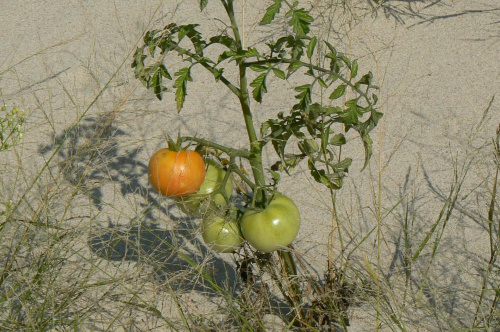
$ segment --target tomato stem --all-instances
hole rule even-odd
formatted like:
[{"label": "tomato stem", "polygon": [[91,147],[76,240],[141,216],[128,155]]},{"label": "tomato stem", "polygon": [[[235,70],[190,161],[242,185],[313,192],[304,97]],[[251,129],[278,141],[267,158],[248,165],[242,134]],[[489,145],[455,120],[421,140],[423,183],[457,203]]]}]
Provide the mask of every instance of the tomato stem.
[{"label": "tomato stem", "polygon": [[[250,155],[248,159],[251,167],[255,182],[256,187],[254,191],[254,198],[253,200],[258,206],[263,207],[267,204],[265,192],[262,188],[264,188],[266,182],[262,162],[262,152],[263,144],[258,140],[253,121],[252,113],[251,111],[247,77],[246,76],[246,66],[243,60],[238,60],[240,86],[237,95],[241,106],[250,144]],[[234,13],[233,0],[222,1],[231,23],[231,25],[238,50],[242,50],[243,48],[242,39],[238,28],[238,24]]]}]

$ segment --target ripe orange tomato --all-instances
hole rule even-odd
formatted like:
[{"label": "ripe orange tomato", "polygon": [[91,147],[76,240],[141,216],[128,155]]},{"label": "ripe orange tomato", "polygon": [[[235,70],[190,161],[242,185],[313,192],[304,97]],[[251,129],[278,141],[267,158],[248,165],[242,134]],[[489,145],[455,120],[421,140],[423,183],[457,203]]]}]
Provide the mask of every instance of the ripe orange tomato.
[{"label": "ripe orange tomato", "polygon": [[205,164],[200,154],[195,151],[188,150],[180,151],[174,151],[164,148],[157,151],[152,157],[149,163],[149,180],[153,187],[164,195],[170,197],[183,197],[197,192],[204,181],[206,173]]}]

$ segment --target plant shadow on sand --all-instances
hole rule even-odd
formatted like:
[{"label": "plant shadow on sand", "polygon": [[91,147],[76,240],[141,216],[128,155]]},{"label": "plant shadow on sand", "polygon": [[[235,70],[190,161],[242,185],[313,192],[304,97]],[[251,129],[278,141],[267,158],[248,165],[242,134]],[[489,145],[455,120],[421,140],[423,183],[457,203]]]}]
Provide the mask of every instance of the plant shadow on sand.
[{"label": "plant shadow on sand", "polygon": [[[225,295],[220,292],[226,293],[231,297],[237,297],[242,290],[242,283],[238,269],[221,255],[213,255],[200,238],[198,229],[199,221],[187,216],[184,217],[175,212],[175,204],[164,204],[155,193],[142,183],[148,171],[148,164],[139,159],[140,148],[125,149],[119,143],[129,135],[113,124],[114,116],[110,115],[106,117],[86,117],[78,125],[69,127],[59,135],[53,137],[53,144],[40,146],[39,153],[49,156],[53,153],[58,160],[58,170],[68,182],[89,198],[93,209],[98,216],[111,203],[106,203],[106,185],[112,183],[115,191],[124,197],[135,196],[132,201],[137,211],[142,211],[124,223],[119,224],[110,220],[93,225],[87,240],[87,244],[92,252],[105,260],[119,262],[135,262],[153,268],[155,281],[176,292],[195,291],[210,297]],[[291,311],[290,307],[280,299],[272,297],[268,303],[274,312],[279,311],[281,315],[285,315]],[[158,227],[159,219],[169,220],[175,225],[174,229],[166,229]],[[210,278],[215,284],[211,284],[206,278]]]},{"label": "plant shadow on sand", "polygon": [[[84,118],[79,125],[69,128],[53,138],[54,144],[40,147],[39,151],[46,155],[61,146],[56,155],[62,160],[58,164],[59,171],[64,174],[65,179],[89,197],[95,209],[102,212],[106,204],[104,184],[111,181],[123,197],[140,194],[143,199],[138,209],[143,211],[139,217],[131,218],[127,225],[118,225],[108,221],[107,227],[93,226],[88,241],[91,250],[103,258],[114,261],[128,260],[133,261],[149,261],[154,267],[156,264],[158,274],[167,277],[173,273],[190,271],[197,273],[187,261],[179,256],[179,247],[195,247],[200,250],[192,250],[185,254],[198,265],[202,264],[203,258],[208,255],[208,251],[196,237],[196,222],[189,217],[176,217],[171,211],[175,205],[166,206],[138,180],[148,172],[148,166],[145,162],[138,160],[139,149],[135,148],[124,152],[117,142],[128,134],[113,124],[113,116],[106,118]],[[211,262],[214,269],[222,273],[219,278],[232,285],[236,284],[236,275],[233,267],[220,258],[214,257]],[[176,223],[176,230],[158,229],[156,217],[151,212],[158,209],[162,215]],[[206,291],[199,281],[192,288]],[[179,278],[180,286],[192,278]]]},{"label": "plant shadow on sand", "polygon": [[500,7],[486,7],[483,9],[475,9],[471,10],[467,9],[457,12],[438,15],[429,14],[433,12],[428,10],[425,14],[423,11],[440,6],[447,6],[449,5],[442,0],[369,0],[373,9],[376,9],[375,14],[379,11],[383,13],[386,18],[392,18],[402,25],[406,24],[406,21],[410,19],[417,19],[417,22],[408,26],[409,29],[424,24],[431,24],[439,20],[448,19],[466,15],[486,14],[496,18],[500,11]]}]

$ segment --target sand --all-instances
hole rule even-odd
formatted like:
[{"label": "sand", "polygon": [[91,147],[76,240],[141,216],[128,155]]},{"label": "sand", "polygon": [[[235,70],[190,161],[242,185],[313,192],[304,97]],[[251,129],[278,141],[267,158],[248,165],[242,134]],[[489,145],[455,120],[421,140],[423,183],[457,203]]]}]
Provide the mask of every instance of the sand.
[{"label": "sand", "polygon": [[[169,22],[192,22],[202,24],[200,30],[208,34],[225,29],[225,19],[215,20],[221,10],[217,1],[211,0],[206,10],[200,14],[196,0],[172,1],[16,1],[0,0],[0,104],[23,108],[27,115],[23,140],[16,148],[0,156],[2,201],[19,199],[28,190],[22,207],[29,210],[44,205],[40,197],[51,192],[55,200],[46,213],[52,218],[83,220],[90,230],[122,228],[140,238],[142,224],[156,229],[165,237],[172,237],[203,261],[207,252],[197,238],[193,240],[182,228],[193,229],[193,223],[168,200],[160,199],[148,185],[146,173],[149,156],[165,144],[165,135],[194,135],[237,147],[245,147],[244,124],[235,98],[201,69],[194,70],[184,109],[178,115],[172,93],[159,101],[136,80],[130,67],[132,55],[145,30],[161,27]],[[370,165],[362,173],[363,155],[360,141],[353,134],[351,147],[346,152],[355,159],[344,187],[338,194],[339,219],[343,224],[346,250],[352,249],[377,223],[377,208],[380,207],[383,248],[382,267],[387,280],[396,279],[405,210],[409,213],[415,238],[421,240],[438,217],[456,174],[463,174],[462,165],[470,165],[455,211],[448,225],[433,280],[437,289],[449,284],[461,290],[479,285],[469,276],[461,278],[464,269],[475,269],[475,255],[482,257],[489,251],[484,225],[494,173],[491,140],[499,123],[500,53],[500,6],[497,0],[388,1],[374,12],[370,6],[355,3],[342,15],[325,1],[309,1],[317,18],[314,29],[321,38],[328,38],[339,50],[359,60],[361,74],[371,70],[380,89],[380,109],[385,115],[373,134],[374,152]],[[325,267],[332,214],[327,190],[311,180],[305,161],[289,176],[284,175],[278,189],[294,199],[301,210],[302,226],[295,246],[321,274]],[[261,105],[254,103],[256,124],[289,109],[293,101],[293,86],[305,82],[303,77],[295,77],[284,83],[276,79],[268,82],[269,92]],[[260,27],[256,24],[271,1],[246,2],[244,13],[238,0],[239,20],[244,21],[245,45],[262,47],[262,42],[284,27]],[[363,255],[375,264],[377,236],[375,231],[352,256],[352,264],[363,264]],[[362,306],[353,310],[352,331],[363,331],[374,323],[371,314]],[[79,154],[72,160],[73,147],[84,147],[89,151],[96,148],[100,156],[90,161],[88,154]],[[135,259],[121,261],[128,251],[119,248],[114,261],[118,272]],[[423,312],[415,326],[433,330],[433,318]],[[70,144],[57,151],[57,145],[78,121],[80,126],[71,132]],[[208,257],[220,267],[230,270],[230,258]],[[91,254],[93,240],[86,239],[74,245]],[[107,120],[112,134],[100,140],[99,131]],[[269,166],[275,158],[272,149],[267,149],[264,162]],[[73,185],[83,177],[82,191],[73,196]],[[195,288],[191,293],[193,301],[205,301]],[[462,314],[461,309],[452,308],[445,314],[454,317]],[[327,27],[332,19],[336,33],[328,33]],[[340,246],[337,242],[334,256],[339,256]],[[152,206],[159,206],[151,213],[145,213]]]}]

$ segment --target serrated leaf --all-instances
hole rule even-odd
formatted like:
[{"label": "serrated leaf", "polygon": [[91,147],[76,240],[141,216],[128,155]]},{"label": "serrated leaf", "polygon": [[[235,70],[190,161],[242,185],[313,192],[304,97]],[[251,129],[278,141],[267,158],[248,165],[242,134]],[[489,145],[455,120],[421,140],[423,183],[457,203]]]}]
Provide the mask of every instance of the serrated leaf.
[{"label": "serrated leaf", "polygon": [[310,29],[309,27],[311,22],[314,20],[312,16],[309,15],[309,12],[301,8],[299,9],[291,9],[287,14],[287,16],[291,16],[291,19],[289,25],[293,27],[294,33],[300,37],[304,37],[309,33]]},{"label": "serrated leaf", "polygon": [[351,99],[345,103],[348,108],[343,110],[339,115],[339,122],[340,122],[347,126],[346,130],[348,130],[351,126],[360,124],[359,123],[359,119],[363,114],[361,111],[363,108],[357,104],[358,99]]},{"label": "serrated leaf", "polygon": [[208,0],[200,0],[200,10],[203,11],[207,5],[208,4]]},{"label": "serrated leaf", "polygon": [[187,24],[189,25],[185,25],[179,26],[178,39],[177,43],[178,45],[185,35],[186,36],[190,39],[195,49],[195,51],[198,55],[202,55],[203,51],[206,46],[206,41],[202,40],[201,34],[195,29],[200,25],[198,24]]},{"label": "serrated leaf", "polygon": [[162,79],[163,75],[162,75],[160,70],[157,70],[151,78],[150,83],[150,88],[153,88],[153,91],[156,97],[160,100],[162,100],[163,92],[167,90],[162,84]]},{"label": "serrated leaf", "polygon": [[371,110],[371,112],[370,116],[366,121],[355,126],[354,125],[355,130],[356,130],[362,135],[368,134],[369,132],[377,126],[379,120],[383,117],[383,113],[379,112],[375,110]]},{"label": "serrated leaf", "polygon": [[159,71],[162,76],[167,78],[171,80],[172,80],[172,78],[166,67],[165,68],[164,64],[161,64],[159,67]]},{"label": "serrated leaf", "polygon": [[310,84],[306,84],[295,88],[295,92],[296,91],[300,93],[295,96],[295,98],[300,100],[300,103],[294,106],[294,108],[296,108],[305,109],[311,102],[312,85]]},{"label": "serrated leaf", "polygon": [[332,92],[332,93],[329,98],[333,100],[333,99],[337,99],[343,96],[345,92],[346,88],[346,85],[344,84],[340,85]]},{"label": "serrated leaf", "polygon": [[348,169],[352,163],[352,159],[350,158],[346,158],[341,161],[332,165],[333,169],[334,169],[335,173],[347,173],[348,171]]},{"label": "serrated leaf", "polygon": [[195,34],[197,31],[194,29],[200,25],[198,24],[188,24],[190,25],[185,25],[179,26],[178,37],[178,42],[180,42],[190,31],[192,36],[193,34],[193,29]]},{"label": "serrated leaf", "polygon": [[176,89],[175,99],[177,103],[177,110],[179,113],[181,109],[185,100],[185,96],[187,95],[187,83],[188,81],[192,81],[192,79],[190,75],[190,69],[189,67],[185,67],[176,72],[174,75],[179,77],[175,80],[174,86]]},{"label": "serrated leaf", "polygon": [[232,38],[228,36],[222,35],[218,36],[215,36],[210,38],[210,44],[213,44],[218,43],[216,44],[221,44],[227,47],[232,51],[236,52],[238,48],[237,45],[236,41]]},{"label": "serrated leaf", "polygon": [[260,54],[256,48],[250,48],[247,50],[241,50],[233,53],[231,61],[243,59],[246,59],[252,57],[256,57],[260,56]]},{"label": "serrated leaf", "polygon": [[369,73],[364,75],[360,80],[355,83],[356,86],[362,85],[366,85],[370,86],[371,83],[373,78],[373,75],[370,71]]},{"label": "serrated leaf", "polygon": [[310,60],[312,56],[317,43],[317,38],[314,36],[310,41],[307,48],[307,55]]},{"label": "serrated leaf", "polygon": [[265,25],[271,23],[279,12],[281,8],[281,2],[284,0],[274,0],[274,4],[267,8],[266,12],[260,23],[260,25]]},{"label": "serrated leaf", "polygon": [[216,81],[217,82],[219,81],[222,76],[224,69],[222,68],[220,69],[214,68],[214,70],[213,74]]},{"label": "serrated leaf", "polygon": [[330,139],[329,144],[337,146],[340,146],[346,144],[346,140],[345,136],[341,133],[335,135]]},{"label": "serrated leaf", "polygon": [[262,97],[265,92],[267,92],[267,89],[265,81],[266,78],[268,73],[262,73],[250,83],[250,86],[254,88],[252,92],[253,97],[257,102],[261,103],[262,101]]},{"label": "serrated leaf", "polygon": [[229,58],[234,56],[237,53],[233,51],[225,51],[219,55],[218,59],[218,63],[219,63]]},{"label": "serrated leaf", "polygon": [[279,78],[284,80],[285,79],[285,75],[284,71],[281,70],[277,68],[272,68],[273,73]]},{"label": "serrated leaf", "polygon": [[320,183],[324,185],[328,188],[330,188],[336,190],[341,188],[342,184],[342,179],[338,177],[332,177],[327,174],[326,174],[325,170],[321,169],[317,169],[312,158],[311,157],[308,161],[308,166],[310,170],[310,174],[312,175],[316,182]]}]

